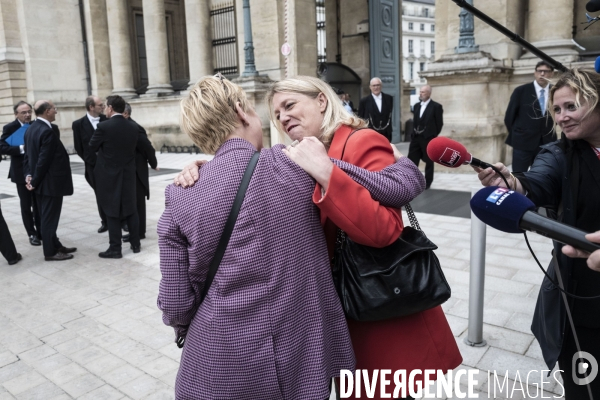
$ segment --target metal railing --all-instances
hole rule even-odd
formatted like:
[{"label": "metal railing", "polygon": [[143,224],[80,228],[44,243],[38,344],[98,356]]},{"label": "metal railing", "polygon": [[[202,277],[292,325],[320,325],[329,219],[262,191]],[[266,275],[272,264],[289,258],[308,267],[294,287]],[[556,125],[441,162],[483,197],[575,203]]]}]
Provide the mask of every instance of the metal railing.
[{"label": "metal railing", "polygon": [[239,73],[237,46],[237,37],[234,2],[230,1],[221,3],[210,11],[210,15],[212,34],[213,62],[214,74],[219,72],[225,75],[233,75]]}]

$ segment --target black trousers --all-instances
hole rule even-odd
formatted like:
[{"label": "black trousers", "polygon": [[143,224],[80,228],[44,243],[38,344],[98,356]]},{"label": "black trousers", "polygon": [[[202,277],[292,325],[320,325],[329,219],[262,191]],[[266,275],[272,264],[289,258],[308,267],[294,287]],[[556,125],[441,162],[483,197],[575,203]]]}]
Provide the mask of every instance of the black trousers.
[{"label": "black trousers", "polygon": [[7,225],[3,217],[2,212],[0,207],[0,252],[7,261],[13,261],[17,259],[17,251],[9,230]]},{"label": "black trousers", "polygon": [[34,192],[28,190],[25,184],[21,184],[17,183],[16,185],[18,194],[20,201],[20,205],[22,220],[28,236],[35,236],[41,240],[40,219],[39,210],[36,203]]},{"label": "black trousers", "polygon": [[140,180],[136,178],[136,205],[139,221],[139,234],[140,238],[144,238],[146,233],[146,190]]},{"label": "black trousers", "polygon": [[[562,350],[558,360],[559,368],[565,372],[561,372],[564,382],[565,396],[565,400],[587,400],[589,397],[586,385],[579,385],[574,382],[573,377],[584,378],[587,374],[579,374],[577,370],[579,366],[579,362],[575,362],[575,371],[573,371],[573,358],[577,351],[574,338],[569,325],[567,321],[565,336]],[[589,353],[600,363],[600,329],[585,328],[576,326],[576,331],[581,349],[584,352]],[[593,396],[596,399],[600,398],[600,377],[596,377],[590,384]],[[598,363],[595,367],[598,368]]]},{"label": "black trousers", "polygon": [[126,221],[128,226],[130,238],[130,244],[135,247],[140,247],[139,226],[139,222],[137,212],[124,218],[119,218],[107,216],[107,222],[109,237],[109,250],[121,252],[122,246],[122,234],[121,229],[122,221]]},{"label": "black trousers", "polygon": [[536,150],[529,151],[516,149],[513,148],[513,153],[512,172],[524,172],[528,171],[529,167],[532,165],[535,158],[541,149],[539,146]]},{"label": "black trousers", "polygon": [[96,198],[97,206],[98,210],[102,225],[103,224],[107,224],[107,217],[103,210],[98,201],[98,197],[94,189],[95,196]]},{"label": "black trousers", "polygon": [[[101,223],[105,224],[107,223],[106,216],[106,215],[103,210],[98,201],[98,197],[96,191],[95,186],[93,183],[93,176],[89,178],[86,175],[86,180],[90,186],[94,191],[95,196],[99,215],[101,220]],[[88,171],[93,175],[93,171],[95,169],[91,166],[92,165],[87,163],[85,164],[86,168],[86,173],[88,173]]]},{"label": "black trousers", "polygon": [[418,168],[420,160],[423,160],[425,163],[425,174],[426,186],[428,187],[432,184],[433,180],[434,170],[434,164],[432,160],[428,157],[426,149],[428,144],[431,139],[427,139],[422,136],[424,135],[417,135],[410,141],[408,157]]},{"label": "black trousers", "polygon": [[45,257],[50,257],[56,254],[58,248],[63,247],[56,234],[60,218],[62,208],[63,198],[62,196],[48,196],[36,193],[35,194],[36,199],[38,206],[41,219],[41,226],[43,246],[43,252]]}]

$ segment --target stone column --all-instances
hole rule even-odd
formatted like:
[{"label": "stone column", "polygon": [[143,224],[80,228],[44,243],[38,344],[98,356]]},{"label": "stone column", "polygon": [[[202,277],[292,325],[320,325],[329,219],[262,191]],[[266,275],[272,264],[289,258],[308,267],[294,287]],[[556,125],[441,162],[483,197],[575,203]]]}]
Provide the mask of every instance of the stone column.
[{"label": "stone column", "polygon": [[[572,29],[574,14],[574,0],[529,0],[528,27],[528,35],[527,40],[548,54],[554,56],[571,56],[576,57],[578,54],[572,41]],[[524,58],[536,57],[528,53]]]},{"label": "stone column", "polygon": [[196,82],[203,76],[213,74],[211,36],[210,27],[209,0],[185,0],[186,25],[188,48],[188,54],[190,77],[190,86]]},{"label": "stone column", "polygon": [[146,94],[169,93],[174,91],[170,83],[170,70],[168,54],[167,32],[166,27],[166,18],[164,0],[143,0],[143,13],[146,51],[147,57],[149,85]]},{"label": "stone column", "polygon": [[103,97],[109,96],[113,88],[113,80],[111,67],[110,44],[106,39],[109,33],[108,27],[106,1],[102,0],[84,0],[84,7],[87,30],[88,47],[90,66],[90,70],[93,94]]},{"label": "stone column", "polygon": [[134,96],[136,93],[133,87],[133,76],[130,37],[127,2],[120,0],[106,0],[107,17],[111,63],[112,71],[113,89],[112,93],[126,97]]}]

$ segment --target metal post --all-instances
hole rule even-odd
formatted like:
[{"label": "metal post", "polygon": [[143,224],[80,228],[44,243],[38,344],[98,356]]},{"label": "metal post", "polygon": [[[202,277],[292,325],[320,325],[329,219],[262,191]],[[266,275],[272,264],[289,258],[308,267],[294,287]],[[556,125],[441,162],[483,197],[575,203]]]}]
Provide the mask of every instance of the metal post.
[{"label": "metal post", "polygon": [[[475,44],[474,31],[474,18],[473,14],[469,12],[464,8],[462,8],[459,14],[460,21],[459,30],[459,42],[458,47],[454,48],[456,53],[464,53],[477,52],[480,48]],[[473,4],[473,0],[466,0],[467,3],[471,5]]]},{"label": "metal post", "polygon": [[[486,228],[486,225],[471,212],[471,232],[470,255],[470,272],[469,295],[468,336],[463,340],[468,346],[481,347],[487,344],[483,337],[483,318],[484,296],[485,270]],[[479,191],[482,187],[472,188],[472,196]]]},{"label": "metal post", "polygon": [[242,77],[258,76],[258,73],[255,66],[254,51],[252,35],[251,18],[250,7],[249,0],[244,0],[243,3],[244,29],[245,47],[244,45],[245,57],[245,66],[243,74],[242,72]]}]

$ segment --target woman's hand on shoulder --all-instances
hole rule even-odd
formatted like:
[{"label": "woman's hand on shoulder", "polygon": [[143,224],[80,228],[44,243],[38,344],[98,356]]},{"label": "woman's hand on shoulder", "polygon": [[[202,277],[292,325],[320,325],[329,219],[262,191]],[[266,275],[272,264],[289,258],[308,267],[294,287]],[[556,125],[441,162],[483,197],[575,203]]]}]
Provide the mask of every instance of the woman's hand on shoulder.
[{"label": "woman's hand on shoulder", "polygon": [[199,169],[209,160],[197,160],[192,163],[186,166],[174,179],[173,183],[177,186],[181,186],[185,188],[193,186],[199,178]]},{"label": "woman's hand on shoulder", "polygon": [[401,158],[405,156],[399,151],[395,144],[390,143],[393,153],[396,162]]},{"label": "woman's hand on shoulder", "polygon": [[306,137],[301,142],[283,149],[284,154],[297,164],[320,184],[326,191],[331,174],[333,170],[333,165],[322,142],[315,137]]}]

